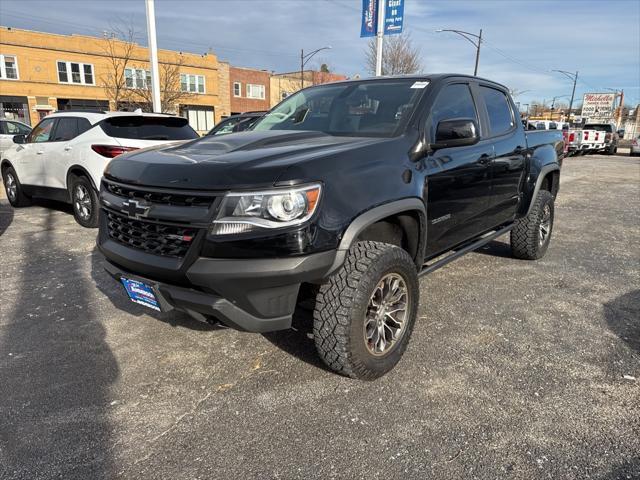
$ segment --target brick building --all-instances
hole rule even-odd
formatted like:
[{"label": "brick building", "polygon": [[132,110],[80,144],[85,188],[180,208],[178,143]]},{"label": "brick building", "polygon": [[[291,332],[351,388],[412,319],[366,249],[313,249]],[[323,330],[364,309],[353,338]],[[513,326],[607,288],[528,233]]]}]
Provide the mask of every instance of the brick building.
[{"label": "brick building", "polygon": [[292,72],[273,74],[270,79],[270,108],[276,105],[281,101],[288,96],[303,88],[314,85],[339,81],[348,79],[345,75],[319,71],[305,70],[303,79],[302,80],[300,72]]},{"label": "brick building", "polygon": [[[127,81],[120,87],[120,98],[127,98],[127,102],[114,101],[111,80],[114,76],[114,68],[111,60],[116,59],[122,65],[126,43],[117,40],[79,35],[62,35],[0,27],[0,116],[18,119],[33,126],[43,117],[52,111],[70,109],[93,109],[112,110],[127,109],[124,103],[145,106],[149,103],[148,89],[150,84],[149,52],[146,47],[134,45],[125,68],[121,68],[121,73]],[[164,110],[188,118],[193,128],[200,132],[208,131],[226,113],[220,108],[219,62],[215,54],[198,55],[159,49],[161,89],[165,72],[172,71],[175,79],[175,90],[179,95],[173,94],[171,98],[179,98]],[[107,50],[110,41],[113,48],[111,56]]]},{"label": "brick building", "polygon": [[231,114],[236,114],[251,111],[265,111],[270,109],[270,79],[271,75],[268,71],[241,67],[229,66],[229,73],[230,106]]}]

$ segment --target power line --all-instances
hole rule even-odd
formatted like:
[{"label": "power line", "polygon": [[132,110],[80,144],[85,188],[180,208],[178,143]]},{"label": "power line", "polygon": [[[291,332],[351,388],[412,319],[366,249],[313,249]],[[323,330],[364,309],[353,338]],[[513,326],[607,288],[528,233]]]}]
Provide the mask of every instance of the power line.
[{"label": "power line", "polygon": [[[216,49],[222,51],[254,53],[258,53],[262,55],[282,57],[298,57],[290,52],[267,50],[253,49],[247,48],[229,47],[217,44],[200,42],[196,42],[179,39],[175,37],[169,37],[163,36],[161,40],[168,43],[187,45],[198,47],[205,50],[212,49]],[[58,26],[61,24],[66,25],[85,32],[90,32],[96,35],[102,34],[102,30],[95,28],[90,28],[85,25],[78,24],[73,22],[63,21],[53,21],[49,19],[35,15],[27,15],[16,12],[8,12],[3,11],[2,15],[23,20],[36,20],[46,24]]]}]

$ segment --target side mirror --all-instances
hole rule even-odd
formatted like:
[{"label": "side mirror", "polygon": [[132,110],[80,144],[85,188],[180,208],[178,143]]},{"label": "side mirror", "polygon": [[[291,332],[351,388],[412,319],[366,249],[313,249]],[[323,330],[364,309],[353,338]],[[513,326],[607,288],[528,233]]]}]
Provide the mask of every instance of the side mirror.
[{"label": "side mirror", "polygon": [[13,142],[17,144],[25,144],[26,142],[26,135],[24,134],[20,134],[13,136]]},{"label": "side mirror", "polygon": [[475,120],[471,119],[452,119],[440,121],[437,126],[435,142],[430,144],[431,150],[473,145],[477,143],[480,139],[478,126]]}]

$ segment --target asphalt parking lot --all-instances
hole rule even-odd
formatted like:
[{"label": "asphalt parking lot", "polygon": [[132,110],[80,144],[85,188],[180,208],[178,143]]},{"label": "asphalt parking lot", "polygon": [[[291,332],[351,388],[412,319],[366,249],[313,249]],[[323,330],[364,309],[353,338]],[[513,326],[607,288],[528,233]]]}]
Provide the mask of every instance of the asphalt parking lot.
[{"label": "asphalt parking lot", "polygon": [[262,335],[216,329],[179,314],[155,314],[127,301],[120,287],[103,270],[103,261],[95,248],[95,232],[78,227],[66,206],[48,202],[14,211],[3,196],[0,205],[0,479],[231,478],[510,479],[640,479],[640,159],[626,156],[585,156],[565,160],[552,242],[546,257],[535,263],[511,259],[505,237],[423,279],[418,323],[405,357],[394,372],[371,384],[346,379],[327,371],[317,359],[304,311],[299,315],[298,330]]}]

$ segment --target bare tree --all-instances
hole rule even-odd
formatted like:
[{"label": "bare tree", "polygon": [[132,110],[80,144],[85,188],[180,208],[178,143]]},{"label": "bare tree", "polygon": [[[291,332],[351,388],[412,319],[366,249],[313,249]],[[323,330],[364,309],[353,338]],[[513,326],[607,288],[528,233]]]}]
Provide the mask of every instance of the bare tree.
[{"label": "bare tree", "polygon": [[[160,75],[161,113],[177,113],[178,105],[192,98],[195,94],[182,89],[181,75],[180,71],[184,63],[184,57],[180,55],[178,62],[174,63],[163,62],[159,64]],[[134,89],[136,94],[144,103],[139,107],[144,110],[150,106],[153,102],[151,86],[146,84],[142,87]]]},{"label": "bare tree", "polygon": [[[135,57],[136,41],[138,34],[132,26],[125,29],[111,27],[112,32],[104,35],[103,50],[108,66],[107,71],[101,78],[107,96],[114,104],[116,109],[125,108],[131,110],[139,108],[145,111],[152,111],[153,100],[148,63],[144,60],[140,60]],[[161,113],[176,113],[179,104],[192,97],[193,93],[182,90],[180,70],[184,63],[184,59],[181,54],[177,62],[159,62],[161,109]],[[137,76],[132,73],[127,82],[127,69],[135,69]]]},{"label": "bare tree", "polygon": [[[385,37],[383,49],[382,64],[382,75],[389,75],[410,74],[419,73],[424,69],[420,59],[420,53],[418,48],[413,46],[411,38],[408,34],[402,34]],[[371,74],[375,74],[376,70],[376,38],[371,38],[365,52],[366,69]]]},{"label": "bare tree", "polygon": [[132,92],[127,89],[125,71],[131,65],[136,44],[136,33],[133,27],[131,26],[126,29],[122,29],[118,27],[111,27],[111,32],[105,32],[105,37],[104,42],[101,42],[103,52],[107,59],[108,70],[101,78],[108,99],[112,101],[117,110],[120,104],[130,102]]}]

